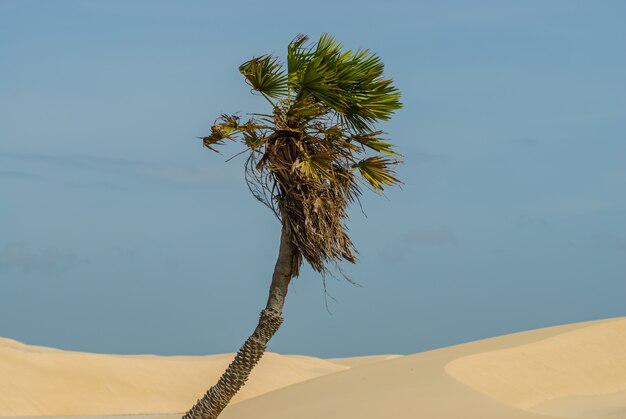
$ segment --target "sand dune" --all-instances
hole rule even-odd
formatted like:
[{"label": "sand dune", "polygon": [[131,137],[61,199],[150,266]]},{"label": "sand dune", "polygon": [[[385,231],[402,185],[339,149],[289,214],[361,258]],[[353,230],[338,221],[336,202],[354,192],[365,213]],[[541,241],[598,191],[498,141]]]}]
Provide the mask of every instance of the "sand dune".
[{"label": "sand dune", "polygon": [[330,361],[337,364],[347,366],[351,368],[361,366],[368,365],[393,359],[403,356],[401,355],[374,355],[372,356],[366,356],[347,358],[339,358],[327,359]]},{"label": "sand dune", "polygon": [[[626,317],[561,326],[508,335],[407,356],[382,356],[328,360],[305,357],[291,357],[269,354],[235,404],[228,407],[220,418],[227,419],[381,419],[542,419],[551,418],[626,419]],[[198,386],[200,391],[219,374],[228,361],[227,356],[192,357],[116,356],[74,353],[23,345],[7,340],[0,342],[0,415],[31,415],[110,414],[111,401],[117,399],[129,410],[119,413],[174,412],[178,403],[195,400]],[[87,400],[70,413],[61,411],[71,400],[83,397]],[[178,415],[146,417],[168,419]],[[23,413],[35,411],[55,413]]]},{"label": "sand dune", "polygon": [[[626,318],[562,326],[504,336],[389,360],[347,370],[290,386],[229,407],[222,415],[223,419],[242,419],[252,417],[256,419],[352,419],[392,418],[397,419],[538,419],[547,417],[626,418],[626,397],[617,391],[626,383],[626,344]],[[543,383],[542,379],[551,380],[542,388],[541,397],[534,397],[531,404],[520,403],[536,393],[533,384],[525,387],[521,384]],[[552,370],[557,370],[559,379],[553,378]],[[528,371],[527,366],[536,366]]]},{"label": "sand dune", "polygon": [[626,412],[626,318],[602,323],[564,333],[539,341],[500,350],[465,356],[453,361],[446,366],[446,371],[461,382],[505,404],[535,412],[567,417],[603,416]]},{"label": "sand dune", "polygon": [[[183,411],[192,405],[220,375],[232,359],[233,354],[196,357],[140,355],[136,356],[95,354],[65,351],[49,348],[25,345],[9,339],[0,339],[0,416],[116,415],[123,414],[167,413]],[[300,356],[283,356],[268,352],[254,371],[254,377],[234,399],[235,403],[294,383],[347,369],[349,367],[316,358]]]}]

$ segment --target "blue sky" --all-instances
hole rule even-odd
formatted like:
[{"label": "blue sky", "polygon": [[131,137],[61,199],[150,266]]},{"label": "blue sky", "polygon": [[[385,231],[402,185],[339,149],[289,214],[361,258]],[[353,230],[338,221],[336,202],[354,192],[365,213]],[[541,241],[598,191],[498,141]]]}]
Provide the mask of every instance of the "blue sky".
[{"label": "blue sky", "polygon": [[286,306],[286,323],[269,346],[271,351],[327,356],[414,352],[516,331],[564,323],[625,315],[626,275],[626,54],[626,5],[619,1],[336,1],[300,2],[122,1],[57,1],[1,0],[0,11],[0,336],[68,349],[118,353],[199,354],[235,351],[253,328],[265,300],[281,229],[271,213],[252,198],[244,184],[241,158],[229,162],[201,147],[198,139],[221,113],[265,111],[265,102],[250,93],[236,67],[256,54],[273,53],[283,58],[287,43],[297,34],[333,34],[349,48],[368,47],[381,56],[402,94],[404,108],[382,126],[406,160],[399,173],[406,185],[381,197],[371,194],[363,199],[367,218],[353,208],[350,229],[360,253],[360,264],[344,268],[362,287],[334,280],[328,282],[330,314],[326,309],[321,279],[307,267],[293,285]]}]

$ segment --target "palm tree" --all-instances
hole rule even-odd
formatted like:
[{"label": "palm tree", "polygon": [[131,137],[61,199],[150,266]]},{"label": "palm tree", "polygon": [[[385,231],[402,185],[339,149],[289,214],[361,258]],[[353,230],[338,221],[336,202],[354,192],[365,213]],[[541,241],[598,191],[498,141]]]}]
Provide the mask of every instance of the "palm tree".
[{"label": "palm tree", "polygon": [[282,309],[291,279],[298,276],[303,259],[324,277],[342,260],[356,263],[354,246],[347,233],[347,205],[359,200],[364,187],[379,192],[384,188],[401,182],[395,177],[394,166],[400,162],[392,144],[380,137],[384,134],[373,127],[377,121],[389,119],[392,113],[401,107],[398,91],[383,74],[384,66],[379,57],[368,50],[346,50],[331,36],[323,34],[316,43],[310,43],[307,36],[299,35],[289,44],[286,69],[274,56],[266,55],[251,59],[238,67],[249,85],[270,103],[270,114],[253,114],[245,122],[238,115],[221,115],[211,128],[211,134],[202,138],[204,146],[215,151],[214,147],[230,140],[242,143],[247,157],[245,165],[246,180],[252,194],[274,212],[282,226],[279,253],[272,278],[267,305],[261,313],[259,323],[218,382],[185,414],[184,418],[216,418],[246,381],[251,371],[263,355],[267,344],[282,323]]}]

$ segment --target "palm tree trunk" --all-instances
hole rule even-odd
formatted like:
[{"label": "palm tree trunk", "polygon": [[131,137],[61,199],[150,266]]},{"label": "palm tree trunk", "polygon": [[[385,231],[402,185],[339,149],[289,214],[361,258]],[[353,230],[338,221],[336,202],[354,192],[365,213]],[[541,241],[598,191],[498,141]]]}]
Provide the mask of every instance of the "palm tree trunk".
[{"label": "palm tree trunk", "polygon": [[207,391],[205,395],[184,415],[183,419],[216,419],[233,397],[246,382],[251,371],[263,355],[269,341],[279,328],[283,320],[282,311],[289,283],[296,271],[296,251],[285,228],[283,226],[281,236],[280,248],[270,287],[268,300],[265,309],[261,312],[259,322],[253,333],[246,341],[217,383]]}]

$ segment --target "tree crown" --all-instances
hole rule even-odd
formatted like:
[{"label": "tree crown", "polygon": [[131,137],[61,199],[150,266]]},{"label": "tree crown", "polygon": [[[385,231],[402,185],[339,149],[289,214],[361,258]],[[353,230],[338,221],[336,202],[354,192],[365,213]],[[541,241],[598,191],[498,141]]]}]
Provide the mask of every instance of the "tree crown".
[{"label": "tree crown", "polygon": [[248,155],[246,162],[246,180],[253,195],[273,210],[284,226],[297,250],[294,271],[295,277],[303,257],[317,271],[323,274],[329,272],[329,265],[343,259],[354,263],[356,250],[347,234],[347,206],[360,198],[364,186],[378,192],[401,181],[395,177],[395,166],[400,162],[392,144],[382,138],[383,132],[375,129],[375,122],[389,119],[393,112],[401,107],[399,92],[383,74],[384,66],[379,57],[368,50],[346,50],[331,36],[324,33],[316,43],[310,43],[307,36],[299,35],[288,45],[286,67],[270,54],[257,57],[242,64],[239,69],[252,89],[262,95],[272,106],[272,114],[254,114],[244,122],[238,115],[223,115],[216,120],[209,135],[202,138],[204,146],[212,149],[228,140],[242,142]]}]

